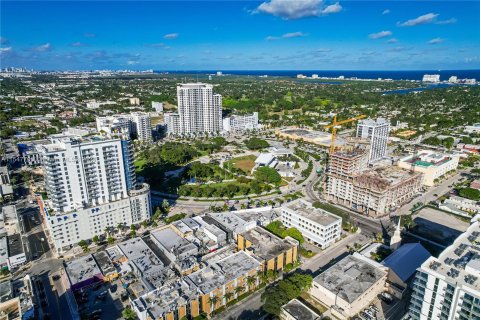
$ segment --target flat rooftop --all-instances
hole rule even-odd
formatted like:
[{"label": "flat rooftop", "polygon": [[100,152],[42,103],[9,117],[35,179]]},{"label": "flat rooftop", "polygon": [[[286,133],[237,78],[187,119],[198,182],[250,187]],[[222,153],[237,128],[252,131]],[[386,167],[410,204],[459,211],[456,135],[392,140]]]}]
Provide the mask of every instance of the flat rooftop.
[{"label": "flat rooftop", "polygon": [[293,299],[285,305],[281,307],[283,310],[296,320],[315,320],[320,319],[320,316],[297,299]]},{"label": "flat rooftop", "polygon": [[72,286],[83,281],[90,279],[96,276],[102,275],[101,271],[92,255],[90,253],[89,255],[73,260],[65,262],[65,269],[70,280]]},{"label": "flat rooftop", "polygon": [[259,267],[260,263],[255,259],[243,251],[238,252],[212,264],[205,268],[191,274],[186,277],[186,279],[196,286],[202,294],[207,294],[254,269]]},{"label": "flat rooftop", "polygon": [[469,226],[467,230],[458,237],[453,244],[448,247],[440,254],[438,258],[431,257],[423,263],[421,268],[433,274],[440,274],[447,281],[458,286],[468,287],[475,291],[480,291],[480,221],[476,221]]},{"label": "flat rooftop", "polygon": [[106,251],[100,251],[99,252],[93,253],[93,255],[101,271],[104,275],[115,272],[117,270],[116,269],[109,257]]},{"label": "flat rooftop", "polygon": [[278,218],[281,216],[281,211],[279,208],[265,207],[260,208],[256,208],[234,211],[227,214],[234,215],[238,217],[247,222],[255,221],[261,225],[265,225]]},{"label": "flat rooftop", "polygon": [[382,266],[359,254],[355,254],[353,255],[349,255],[344,258],[313,279],[314,282],[332,292],[342,299],[349,303],[353,303],[357,299],[378,281],[388,273],[382,267]]},{"label": "flat rooftop", "polygon": [[186,246],[190,245],[190,242],[176,233],[172,228],[168,227],[162,229],[153,231],[151,232],[151,236],[155,239],[169,252],[175,252]]},{"label": "flat rooftop", "polygon": [[22,238],[20,234],[19,235],[18,233],[7,236],[8,240],[8,245],[9,257],[13,257],[24,253],[23,243],[22,242]]},{"label": "flat rooftop", "polygon": [[332,224],[337,222],[341,222],[341,218],[322,209],[313,207],[311,203],[306,201],[302,199],[297,199],[283,206],[282,208],[286,208],[290,210],[303,217],[323,226],[328,226]]},{"label": "flat rooftop", "polygon": [[295,241],[291,241],[286,239],[281,239],[260,227],[255,227],[255,228],[242,234],[243,237],[252,243],[252,247],[249,247],[247,250],[251,251],[256,258],[267,261],[271,259],[276,257],[282,253],[295,246],[298,245]]}]

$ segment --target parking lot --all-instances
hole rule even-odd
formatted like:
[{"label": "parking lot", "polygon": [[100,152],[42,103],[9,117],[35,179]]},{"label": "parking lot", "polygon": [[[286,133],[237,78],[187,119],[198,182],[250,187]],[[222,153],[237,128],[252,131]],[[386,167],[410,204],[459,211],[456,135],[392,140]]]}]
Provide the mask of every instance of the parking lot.
[{"label": "parking lot", "polygon": [[[128,298],[125,299],[126,290],[122,286],[121,280],[117,280],[110,282],[100,282],[90,287],[79,290],[75,295],[79,311],[81,318],[111,320],[120,319],[123,308],[128,304]],[[124,301],[122,303],[122,292],[123,296]]]}]

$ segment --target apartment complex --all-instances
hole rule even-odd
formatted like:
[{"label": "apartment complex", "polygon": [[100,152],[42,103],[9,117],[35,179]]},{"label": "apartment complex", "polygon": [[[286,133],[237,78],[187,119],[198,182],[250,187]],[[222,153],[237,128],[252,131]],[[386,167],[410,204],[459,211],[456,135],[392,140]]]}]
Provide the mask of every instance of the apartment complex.
[{"label": "apartment complex", "polygon": [[431,257],[422,264],[418,271],[413,284],[413,291],[410,303],[409,314],[412,319],[418,319],[463,320],[480,318],[480,259],[479,255],[480,247],[480,216],[477,215],[467,230],[455,240],[453,244],[446,248],[437,258]]},{"label": "apartment complex", "polygon": [[374,162],[384,157],[387,153],[387,143],[390,129],[390,125],[389,121],[383,118],[379,118],[375,120],[371,119],[361,120],[358,123],[357,128],[356,137],[370,141],[369,158],[369,162]]},{"label": "apartment complex", "polygon": [[102,234],[106,227],[115,227],[120,223],[131,224],[140,222],[150,217],[150,193],[148,184],[137,184],[133,161],[133,150],[129,140],[118,138],[108,139],[101,137],[82,138],[68,135],[56,135],[51,137],[51,144],[36,145],[38,151],[41,155],[45,178],[45,187],[49,198],[45,200],[38,196],[38,201],[53,240],[57,250],[75,244],[84,239],[89,239],[96,235]]},{"label": "apartment complex", "polygon": [[148,113],[136,112],[128,114],[123,114],[101,117],[96,117],[96,124],[98,132],[104,132],[108,134],[124,134],[136,136],[139,141],[152,141],[152,132],[151,119]]},{"label": "apartment complex", "polygon": [[244,115],[234,115],[227,117],[223,119],[223,130],[226,132],[244,131],[260,129],[259,128],[258,112],[253,112],[255,113]]},{"label": "apartment complex", "polygon": [[213,86],[208,84],[196,83],[189,83],[187,84],[180,84],[177,88],[178,115],[170,115],[166,121],[168,134],[177,135],[181,134],[186,135],[210,133],[214,134],[222,132],[222,96],[218,94],[213,94]]},{"label": "apartment complex", "polygon": [[427,186],[433,186],[437,180],[449,172],[457,169],[459,161],[459,157],[446,154],[442,154],[427,150],[420,150],[417,154],[408,156],[399,160],[397,163],[398,167],[423,173],[423,184]]},{"label": "apartment complex", "polygon": [[313,207],[312,204],[302,199],[298,199],[281,207],[282,212],[281,221],[287,228],[294,227],[300,231],[306,240],[325,249],[331,244],[340,239],[341,233],[342,218],[332,214],[324,210]]},{"label": "apartment complex", "polygon": [[388,213],[408,201],[419,191],[422,186],[423,177],[421,173],[414,172],[396,167],[382,167],[374,169],[368,169],[367,165],[368,153],[363,149],[358,148],[348,151],[335,153],[330,156],[327,172],[327,179],[325,191],[325,197],[329,200],[350,208],[353,210],[373,216],[381,216]]}]

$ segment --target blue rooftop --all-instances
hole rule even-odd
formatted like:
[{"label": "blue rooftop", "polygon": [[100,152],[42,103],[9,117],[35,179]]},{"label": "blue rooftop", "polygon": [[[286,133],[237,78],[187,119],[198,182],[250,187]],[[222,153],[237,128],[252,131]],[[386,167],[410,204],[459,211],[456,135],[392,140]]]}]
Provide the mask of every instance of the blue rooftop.
[{"label": "blue rooftop", "polygon": [[424,262],[431,256],[429,252],[419,243],[408,243],[403,245],[386,258],[382,263],[384,265],[392,269],[403,282],[406,282],[410,277],[414,275],[416,271],[421,265]]}]

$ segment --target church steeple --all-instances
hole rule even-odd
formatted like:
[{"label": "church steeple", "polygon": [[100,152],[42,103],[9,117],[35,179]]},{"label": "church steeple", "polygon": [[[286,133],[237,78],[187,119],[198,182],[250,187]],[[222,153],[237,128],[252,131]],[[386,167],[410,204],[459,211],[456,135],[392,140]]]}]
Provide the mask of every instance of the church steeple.
[{"label": "church steeple", "polygon": [[398,223],[395,231],[393,235],[390,240],[390,248],[393,250],[399,249],[397,248],[400,247],[402,239],[401,236],[401,217],[399,217]]}]

